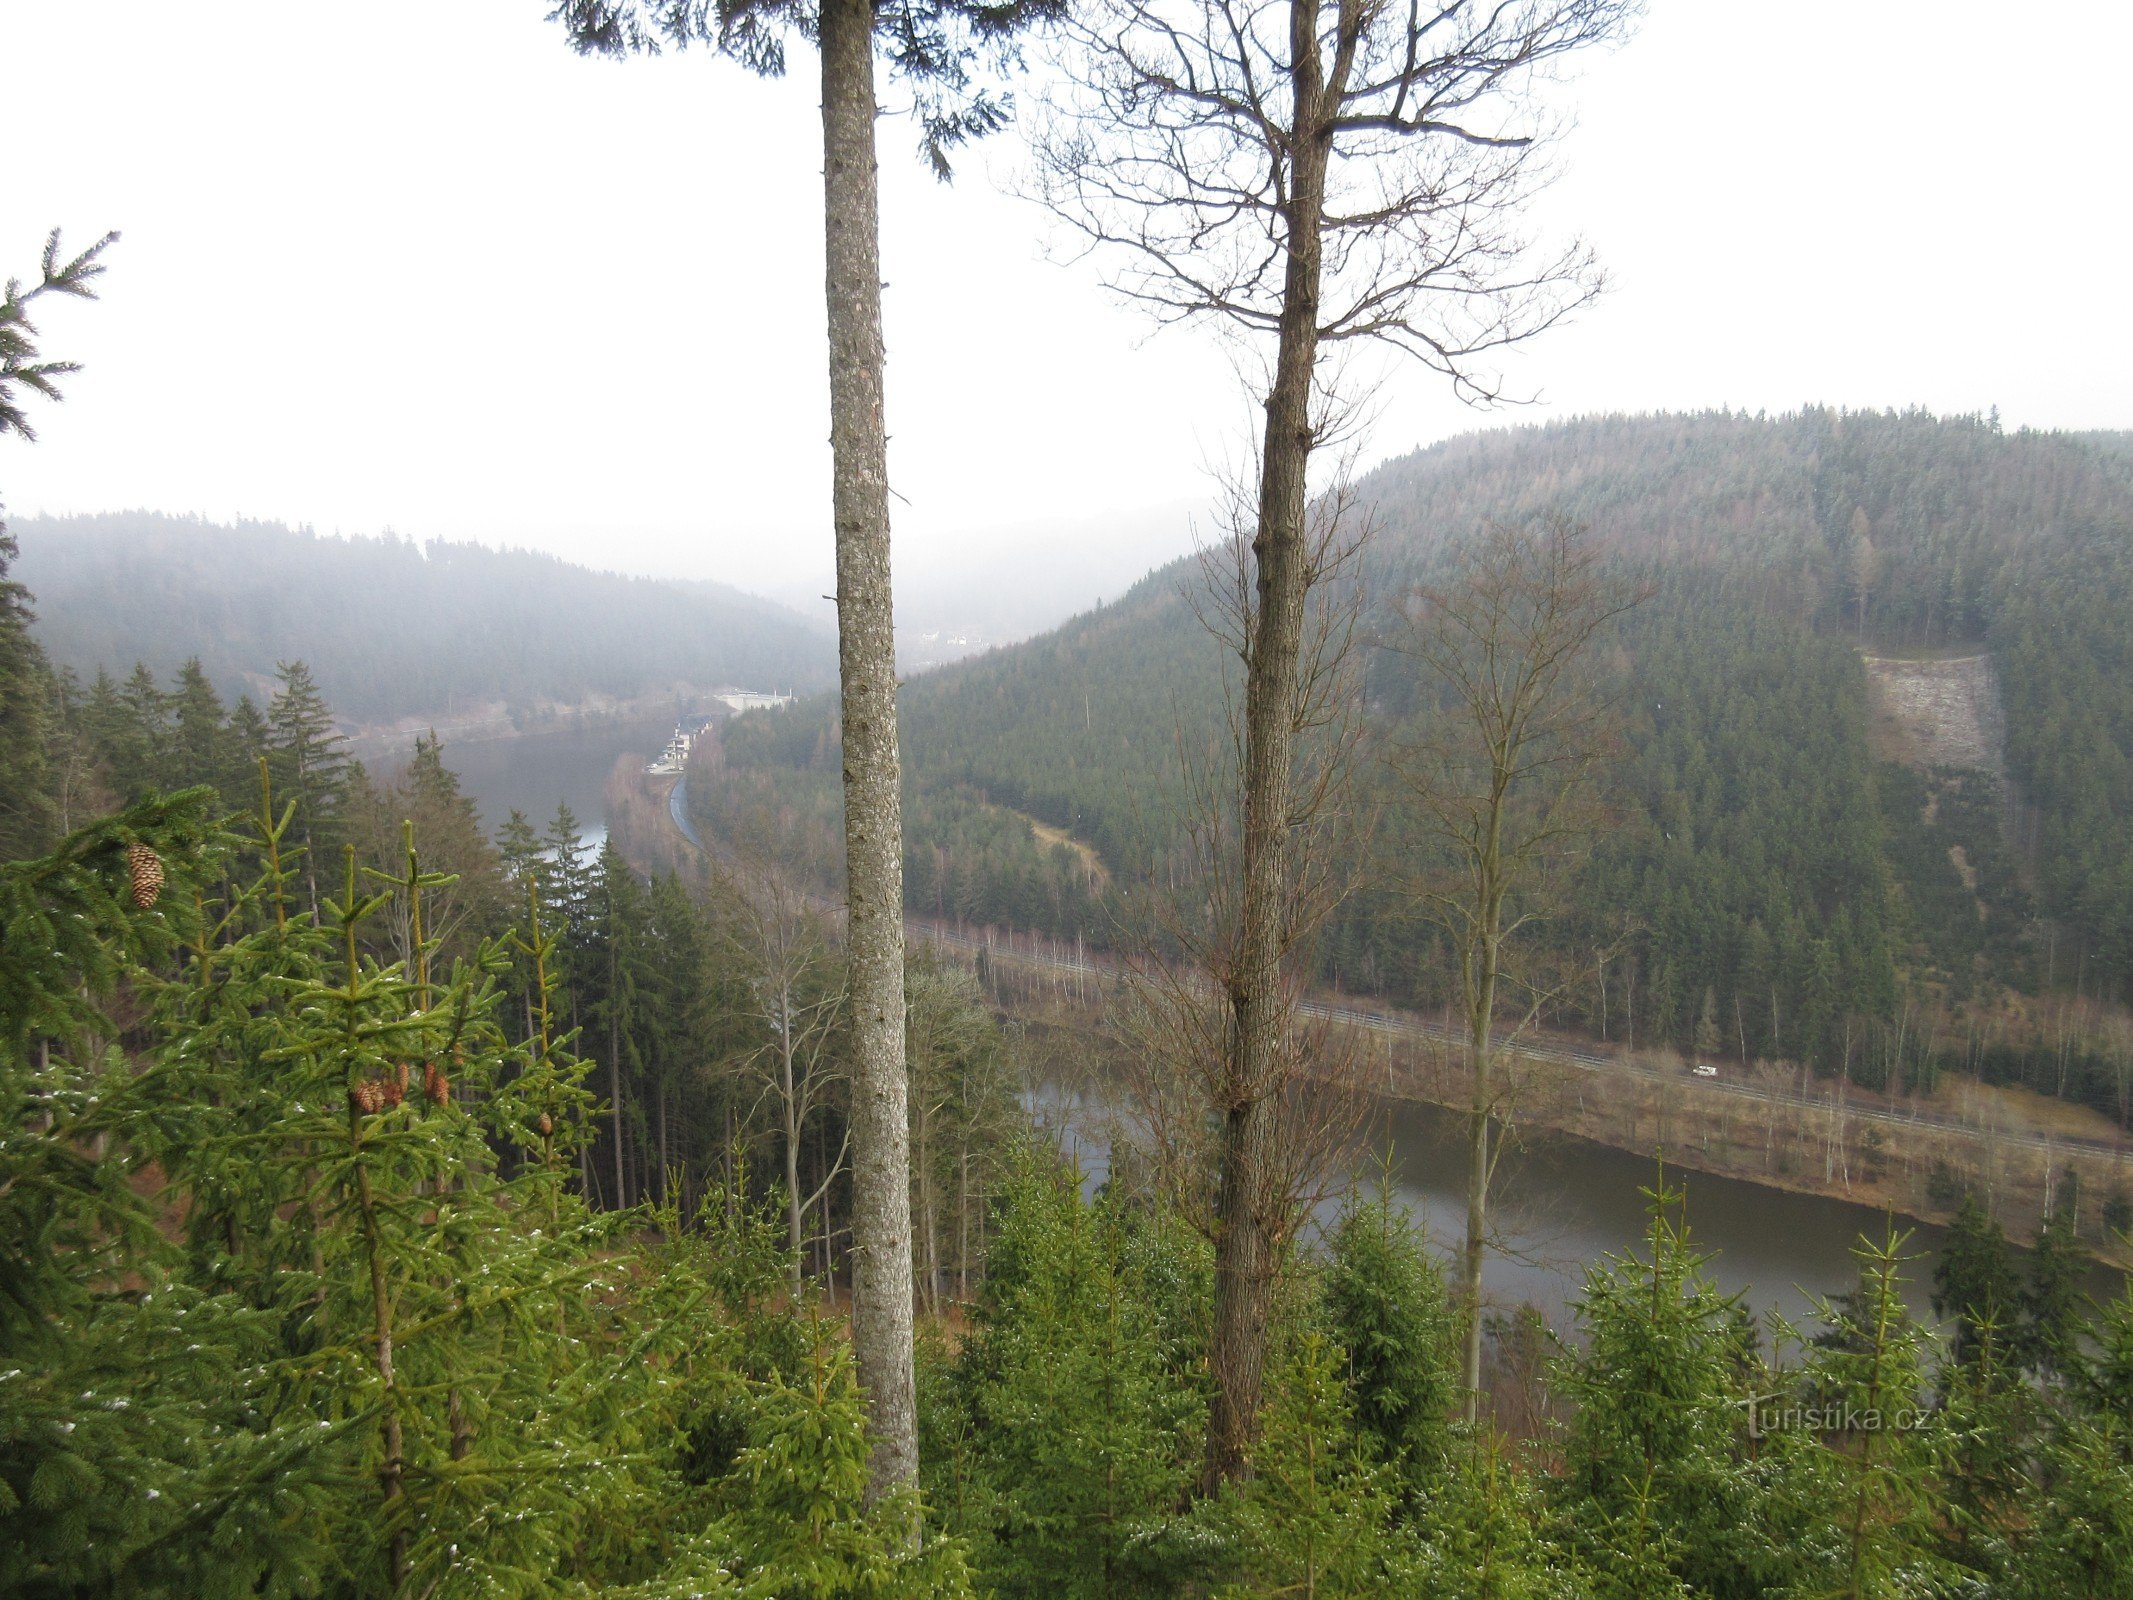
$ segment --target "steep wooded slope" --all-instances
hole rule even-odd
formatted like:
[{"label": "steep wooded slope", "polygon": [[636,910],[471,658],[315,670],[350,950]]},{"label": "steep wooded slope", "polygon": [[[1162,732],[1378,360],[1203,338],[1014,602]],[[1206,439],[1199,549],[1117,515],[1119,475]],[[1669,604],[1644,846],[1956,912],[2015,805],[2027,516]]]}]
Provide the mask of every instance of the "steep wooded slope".
[{"label": "steep wooded slope", "polygon": [[89,676],[101,667],[121,677],[141,660],[161,679],[195,656],[227,697],[268,690],[277,661],[305,659],[335,710],[359,722],[440,715],[493,703],[518,713],[601,698],[636,699],[681,685],[820,688],[834,680],[834,641],[789,611],[737,591],[599,573],[541,554],[439,542],[425,548],[400,539],[337,538],[265,523],[220,524],[129,511],[99,516],[15,519],[22,554],[16,572],[36,596],[39,639],[56,664]]},{"label": "steep wooded slope", "polygon": [[[1614,559],[1657,585],[1618,640],[1628,751],[1616,774],[1617,822],[1593,853],[1579,915],[1557,925],[1566,950],[1633,929],[1627,959],[1566,1006],[1566,1018],[1689,1046],[1717,1034],[1739,1055],[1858,1056],[1862,1022],[1889,1018],[1922,993],[1958,1005],[1985,986],[2037,990],[2079,978],[2088,994],[2122,992],[2133,967],[2133,461],[2111,437],[2006,434],[1976,418],[1810,411],[1775,419],[1724,414],[1591,419],[1464,437],[1385,463],[1358,485],[1378,527],[1366,566],[1377,611],[1483,521],[1556,511],[1588,524]],[[1194,570],[1182,562],[1157,572],[1128,596],[1045,637],[914,680],[905,695],[906,745],[915,790],[976,794],[1075,832],[1128,877],[1163,862],[1178,818],[1177,751],[1219,737],[1222,659],[1185,597]],[[1894,764],[1874,739],[1863,656],[1990,654],[2003,687],[2006,776]],[[1335,928],[1326,959],[1345,981],[1425,1004],[1440,996],[1444,963],[1395,894],[1367,885]],[[730,763],[789,793],[835,769],[829,707],[732,731]],[[1053,924],[1059,897],[1027,893],[1032,874],[995,838],[963,902],[990,919]],[[1367,663],[1372,722],[1385,730],[1409,702],[1398,657],[1376,651]],[[913,903],[925,903],[961,841],[913,831]],[[1387,798],[1380,862],[1404,859],[1407,824]]]}]

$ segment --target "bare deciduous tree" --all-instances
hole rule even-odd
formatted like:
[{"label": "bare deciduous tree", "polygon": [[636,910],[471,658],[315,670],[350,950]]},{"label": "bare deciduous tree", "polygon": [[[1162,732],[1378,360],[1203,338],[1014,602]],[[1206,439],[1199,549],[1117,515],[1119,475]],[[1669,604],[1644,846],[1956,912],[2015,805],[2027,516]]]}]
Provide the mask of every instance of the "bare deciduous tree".
[{"label": "bare deciduous tree", "polygon": [[1583,529],[1557,518],[1534,522],[1495,525],[1455,553],[1449,581],[1409,596],[1406,632],[1393,645],[1416,660],[1423,672],[1417,733],[1393,756],[1392,769],[1414,804],[1434,854],[1408,881],[1426,915],[1441,929],[1455,964],[1471,1080],[1466,1225],[1462,1256],[1467,1418],[1477,1415],[1481,1369],[1483,1264],[1488,1240],[1488,1197],[1500,1148],[1491,1135],[1510,1102],[1496,1059],[1505,1042],[1496,1021],[1508,1002],[1517,1020],[1505,1032],[1514,1039],[1558,993],[1562,973],[1541,974],[1506,960],[1521,934],[1552,915],[1597,822],[1593,776],[1612,745],[1610,703],[1595,681],[1593,643],[1644,591],[1605,574]]},{"label": "bare deciduous tree", "polygon": [[[1251,492],[1246,488],[1227,507],[1233,534],[1202,553],[1202,582],[1191,594],[1201,622],[1241,670],[1226,680],[1224,736],[1204,755],[1181,728],[1178,755],[1188,796],[1181,853],[1168,892],[1147,891],[1134,906],[1143,956],[1132,965],[1116,1016],[1126,1044],[1119,1057],[1136,1121],[1120,1133],[1145,1148],[1151,1171],[1173,1205],[1216,1244],[1218,1272],[1229,1272],[1245,1328],[1264,1327],[1278,1263],[1321,1192],[1330,1161],[1350,1141],[1366,1110],[1352,1037],[1300,1009],[1317,935],[1351,888],[1361,857],[1352,775],[1361,722],[1354,645],[1363,589],[1354,569],[1361,542],[1351,497],[1341,490],[1313,505],[1307,540],[1308,606],[1284,712],[1292,751],[1283,892],[1274,924],[1274,985],[1264,999],[1272,1049],[1254,1058],[1255,1077],[1241,1077],[1238,994],[1247,984],[1240,803],[1252,743],[1238,678],[1248,683],[1257,642]],[[1215,1330],[1218,1369],[1256,1391],[1263,1352],[1232,1326]]]},{"label": "bare deciduous tree", "polygon": [[852,1135],[848,1121],[836,1158],[826,1163],[813,1193],[803,1193],[801,1183],[802,1140],[812,1118],[845,1075],[834,1048],[845,995],[830,945],[806,898],[774,869],[749,863],[734,873],[729,913],[723,924],[728,952],[745,976],[748,1006],[761,1030],[732,1062],[732,1068],[757,1084],[762,1097],[774,1102],[783,1167],[790,1272],[796,1290],[800,1284],[807,1213],[824,1199],[843,1166]]},{"label": "bare deciduous tree", "polygon": [[1113,283],[1166,321],[1211,317],[1268,342],[1256,492],[1243,540],[1252,555],[1231,909],[1235,922],[1221,1041],[1222,1146],[1213,1345],[1217,1390],[1207,1459],[1210,1482],[1244,1474],[1257,1422],[1266,1294],[1278,1224],[1261,1209],[1288,1032],[1297,765],[1295,702],[1314,564],[1307,515],[1311,458],[1324,437],[1314,410],[1322,348],[1371,340],[1424,362],[1470,398],[1494,398],[1502,387],[1488,354],[1542,331],[1597,290],[1597,278],[1581,245],[1537,254],[1518,224],[1549,128],[1530,93],[1536,75],[1571,52],[1617,35],[1634,0],[1518,0],[1397,6],[1385,0],[1095,0],[1067,21],[1069,87],[1056,96],[1040,145],[1040,195],[1120,266]]},{"label": "bare deciduous tree", "polygon": [[1011,1143],[1019,1074],[974,973],[922,959],[913,962],[906,975],[908,1050],[912,1087],[913,1179],[921,1289],[928,1311],[938,1316],[947,1292],[947,1246],[942,1237],[952,1209],[957,1284],[968,1283],[972,1223],[997,1165],[997,1152]]}]

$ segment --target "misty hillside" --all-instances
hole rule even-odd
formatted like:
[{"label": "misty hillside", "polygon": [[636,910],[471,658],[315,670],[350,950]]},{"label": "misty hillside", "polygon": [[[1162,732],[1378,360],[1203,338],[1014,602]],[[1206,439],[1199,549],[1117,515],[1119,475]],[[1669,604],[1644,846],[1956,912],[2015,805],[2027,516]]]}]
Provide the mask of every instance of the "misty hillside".
[{"label": "misty hillside", "polygon": [[1123,595],[1155,567],[1194,547],[1209,525],[1208,509],[1187,501],[1094,518],[1027,522],[1008,520],[989,534],[964,538],[946,549],[930,550],[917,542],[896,556],[896,595],[899,665],[904,673],[923,671],[1057,628],[1078,613]]},{"label": "misty hillside", "polygon": [[[1688,1045],[1723,1022],[1740,1055],[1849,1049],[1846,1019],[1892,1016],[1919,982],[1950,1002],[2080,983],[2088,993],[2125,992],[2133,959],[2133,462],[2114,439],[2004,434],[1980,419],[1811,411],[1774,419],[1721,415],[1599,418],[1464,437],[1387,462],[1358,485],[1378,528],[1366,564],[1377,609],[1483,521],[1556,511],[1589,525],[1613,558],[1657,587],[1622,630],[1628,753],[1616,776],[1620,820],[1589,861],[1579,926],[1560,935],[1597,943],[1607,922],[1638,928],[1628,970],[1638,1034]],[[913,680],[902,705],[914,808],[906,887],[914,908],[1103,937],[1112,923],[1099,891],[1060,850],[1013,830],[982,843],[928,823],[980,800],[1072,832],[1128,876],[1169,860],[1179,818],[1176,741],[1206,741],[1217,729],[1221,658],[1182,594],[1194,571],[1185,561],[1048,635]],[[731,813],[821,789],[816,808],[833,818],[835,758],[826,704],[782,718],[744,719],[726,737],[719,794]],[[1418,1003],[1436,1003],[1443,966],[1398,898],[1368,885],[1346,907],[1327,948],[1328,977]],[[1962,729],[1904,725],[1937,715],[1933,675],[1901,667],[1914,657],[1950,660],[1948,696],[1990,699]],[[1368,691],[1378,732],[1396,729],[1404,699],[1397,656],[1372,653]],[[1397,861],[1407,818],[1384,796],[1381,846]],[[1571,1008],[1592,1027],[1620,993]],[[1990,726],[2005,749],[1974,755],[1977,729]]]},{"label": "misty hillside", "polygon": [[[1773,420],[1726,414],[1600,418],[1467,435],[1386,462],[1359,481],[1359,505],[1376,523],[1367,567],[1380,598],[1419,575],[1444,546],[1489,520],[1555,511],[1585,523],[1622,557],[1669,572],[1675,585],[1713,585],[1731,600],[1829,635],[1892,650],[1964,648],[1984,641],[1999,600],[2133,521],[2133,455],[2110,446],[2126,436],[2004,435],[1972,419],[1812,411]],[[913,680],[902,699],[908,760],[924,777],[992,785],[1050,821],[1108,835],[1129,833],[1116,781],[1168,765],[1174,708],[1204,716],[1216,692],[1219,656],[1183,595],[1199,578],[1190,556],[1155,571],[1120,599],[1030,641]]]},{"label": "misty hillside", "polygon": [[397,538],[339,538],[267,523],[224,525],[151,513],[13,520],[22,551],[15,573],[36,596],[37,636],[55,663],[88,677],[102,669],[122,678],[139,660],[163,680],[194,656],[227,697],[268,694],[277,662],[304,658],[335,711],[357,723],[480,715],[485,709],[518,719],[554,708],[723,687],[822,689],[835,681],[834,638],[775,604],[714,583],[679,584],[592,571],[546,555],[442,542],[423,547]]},{"label": "misty hillside", "polygon": [[1706,570],[1827,627],[1842,627],[1888,648],[1935,648],[1981,638],[1994,610],[1994,585],[2014,564],[2124,519],[2133,503],[2133,462],[2125,435],[2006,434],[1980,418],[1810,409],[1773,419],[1733,413],[1592,418],[1462,436],[1387,462],[1359,485],[1382,528],[1377,550],[1382,582],[1410,576],[1436,545],[1486,519],[1559,512],[1589,526],[1613,549],[1674,568]]}]

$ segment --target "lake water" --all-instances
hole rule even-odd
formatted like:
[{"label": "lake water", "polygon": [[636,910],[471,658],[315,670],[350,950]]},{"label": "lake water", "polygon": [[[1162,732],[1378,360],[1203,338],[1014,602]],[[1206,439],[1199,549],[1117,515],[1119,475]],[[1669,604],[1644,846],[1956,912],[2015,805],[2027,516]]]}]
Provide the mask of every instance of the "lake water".
[{"label": "lake water", "polygon": [[[1570,1331],[1588,1264],[1632,1249],[1647,1257],[1647,1191],[1658,1176],[1653,1160],[1567,1136],[1538,1132],[1525,1134],[1500,1164],[1491,1204],[1506,1249],[1491,1253],[1484,1274],[1489,1299],[1498,1309],[1532,1303],[1558,1331]],[[1725,1292],[1739,1295],[1768,1331],[1773,1313],[1804,1324],[1820,1300],[1855,1286],[1859,1265],[1851,1250],[1863,1233],[1879,1241],[1887,1222],[1882,1212],[1840,1200],[1775,1190],[1733,1179],[1669,1168],[1668,1185],[1683,1190],[1692,1242],[1710,1257],[1706,1270]],[[1465,1117],[1435,1105],[1405,1104],[1388,1108],[1373,1137],[1373,1149],[1388,1154],[1393,1193],[1423,1227],[1447,1267],[1465,1229]],[[1045,1085],[1030,1095],[1032,1107],[1094,1187],[1107,1172],[1111,1111],[1103,1093]],[[1930,1286],[1945,1230],[1897,1217],[1897,1230],[1909,1233],[1906,1300],[1916,1317],[1931,1323]],[[2091,1295],[2114,1296],[2124,1287],[2121,1275],[2099,1267],[2090,1278]],[[1366,1161],[1358,1182],[1375,1182],[1375,1164]],[[1336,1201],[1325,1208],[1325,1221],[1339,1210]]]},{"label": "lake water", "polygon": [[[514,808],[523,811],[538,830],[544,831],[561,803],[567,803],[579,821],[581,836],[596,845],[606,837],[604,789],[616,759],[630,753],[649,759],[663,747],[673,730],[673,718],[665,717],[616,721],[588,719],[575,724],[516,736],[445,744],[444,763],[459,776],[464,791],[474,799],[492,836]],[[405,758],[405,751],[389,757],[365,756],[382,770]]]},{"label": "lake water", "polygon": [[[1655,1180],[1653,1161],[1570,1137],[1534,1133],[1502,1162],[1494,1204],[1510,1252],[1491,1256],[1487,1278],[1492,1297],[1503,1306],[1532,1302],[1557,1327],[1567,1329],[1588,1261],[1641,1246],[1647,1229],[1643,1190]],[[1862,1231],[1879,1237],[1884,1218],[1872,1208],[1695,1173],[1670,1173],[1670,1181],[1685,1189],[1692,1237],[1712,1258],[1708,1270],[1727,1291],[1739,1293],[1759,1316],[1807,1317],[1817,1299],[1853,1286],[1857,1265],[1850,1252]],[[662,719],[575,727],[446,748],[445,756],[493,829],[516,806],[543,827],[560,800],[570,804],[588,838],[605,836],[604,789],[615,760],[626,752],[649,756],[665,743],[672,722]],[[1464,1232],[1464,1119],[1441,1108],[1411,1104],[1393,1109],[1380,1128],[1376,1148],[1389,1151],[1395,1191],[1447,1253]],[[1052,1085],[1032,1092],[1031,1103],[1097,1183],[1106,1169],[1105,1106]],[[1909,1302],[1925,1317],[1942,1230],[1898,1221],[1912,1230]],[[2091,1292],[2115,1295],[2123,1280],[2099,1268]]]}]

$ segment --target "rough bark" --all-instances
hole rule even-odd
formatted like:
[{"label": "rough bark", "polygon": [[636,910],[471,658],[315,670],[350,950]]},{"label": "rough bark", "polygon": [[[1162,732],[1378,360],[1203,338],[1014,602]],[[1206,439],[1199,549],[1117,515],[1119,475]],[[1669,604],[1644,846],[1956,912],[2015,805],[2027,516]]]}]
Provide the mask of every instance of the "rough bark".
[{"label": "rough bark", "polygon": [[1491,1138],[1495,1088],[1492,1078],[1492,1029],[1500,955],[1493,935],[1484,938],[1475,959],[1476,970],[1469,994],[1469,1042],[1472,1083],[1468,1132],[1467,1211],[1461,1263],[1460,1297],[1465,1322],[1462,1370],[1465,1421],[1472,1423],[1478,1419],[1483,1339],[1482,1294],[1487,1235],[1487,1201],[1492,1171]]},{"label": "rough bark", "polygon": [[1210,1489],[1247,1473],[1259,1415],[1267,1332],[1280,1229],[1272,1174],[1282,1040],[1288,1014],[1281,991],[1290,868],[1295,733],[1292,712],[1309,578],[1305,529],[1308,466],[1313,440],[1310,406],[1318,340],[1320,245],[1327,147],[1315,134],[1324,87],[1314,3],[1291,0],[1291,75],[1295,100],[1284,284],[1274,379],[1267,396],[1254,553],[1256,602],[1246,686],[1238,953],[1229,999],[1233,1015],[1230,1095],[1221,1138],[1211,1359],[1215,1382],[1204,1476]]},{"label": "rough bark", "polygon": [[781,1103],[787,1213],[789,1271],[796,1296],[801,1285],[803,1248],[803,1199],[800,1187],[800,1144],[802,1135],[791,1032],[791,1001],[789,988],[780,996],[781,1016],[779,1031],[779,1082]]},{"label": "rough bark", "polygon": [[[364,1158],[360,1112],[349,1110],[350,1150],[355,1172],[372,1302],[372,1339],[382,1401],[383,1457],[378,1474],[382,1492],[381,1515],[390,1522],[398,1518],[403,1506],[404,1447],[394,1362],[393,1321],[382,1236],[368,1166]],[[408,1576],[409,1535],[406,1526],[395,1526],[390,1536],[388,1555],[393,1594],[404,1592]]]},{"label": "rough bark", "polygon": [[917,1452],[913,1358],[913,1281],[904,1021],[900,800],[883,377],[872,8],[865,0],[824,0],[819,19],[825,191],[826,268],[848,904],[847,962],[852,1024],[852,1128],[854,1148],[854,1345],[870,1430],[869,1490],[875,1496],[916,1479]]},{"label": "rough bark", "polygon": [[624,1114],[622,1082],[620,1073],[619,986],[618,954],[615,947],[616,935],[610,935],[609,1011],[609,1052],[611,1119],[617,1208],[627,1208],[629,1202],[624,1164]]}]

